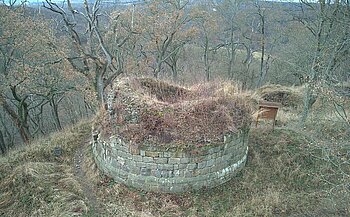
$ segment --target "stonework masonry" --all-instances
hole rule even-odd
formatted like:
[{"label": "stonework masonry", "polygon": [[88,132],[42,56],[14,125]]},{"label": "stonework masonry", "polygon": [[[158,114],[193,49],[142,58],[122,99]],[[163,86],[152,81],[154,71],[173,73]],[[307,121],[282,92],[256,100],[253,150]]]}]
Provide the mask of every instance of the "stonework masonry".
[{"label": "stonework masonry", "polygon": [[148,191],[177,193],[214,187],[224,183],[231,179],[244,165],[247,159],[248,148],[246,140],[247,135],[243,133],[226,135],[223,144],[199,145],[191,149],[164,149],[164,147],[150,146],[146,146],[136,147],[132,144],[124,141],[117,136],[112,136],[107,140],[103,140],[95,135],[92,147],[95,160],[99,168],[118,182],[125,184],[132,187]]}]

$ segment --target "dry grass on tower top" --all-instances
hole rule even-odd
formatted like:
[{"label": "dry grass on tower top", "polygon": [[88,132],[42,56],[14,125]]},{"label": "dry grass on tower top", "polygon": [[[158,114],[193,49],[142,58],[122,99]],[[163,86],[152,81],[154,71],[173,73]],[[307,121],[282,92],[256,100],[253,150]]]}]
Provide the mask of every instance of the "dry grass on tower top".
[{"label": "dry grass on tower top", "polygon": [[276,85],[270,84],[272,85],[266,85],[256,90],[255,95],[254,93],[253,98],[256,98],[272,102],[277,102],[281,103],[284,107],[290,107],[295,108],[300,107],[303,103],[303,87],[289,87],[280,85]]},{"label": "dry grass on tower top", "polygon": [[237,132],[248,129],[251,121],[251,108],[248,102],[240,91],[234,91],[235,87],[231,84],[227,83],[221,83],[220,85],[213,83],[187,88],[148,78],[123,78],[114,85],[113,90],[113,95],[110,99],[109,107],[108,111],[101,112],[99,123],[102,136],[107,137],[116,133],[125,139],[140,144],[150,143],[158,145],[169,144],[179,145],[184,144],[214,144],[223,142],[224,135]]}]

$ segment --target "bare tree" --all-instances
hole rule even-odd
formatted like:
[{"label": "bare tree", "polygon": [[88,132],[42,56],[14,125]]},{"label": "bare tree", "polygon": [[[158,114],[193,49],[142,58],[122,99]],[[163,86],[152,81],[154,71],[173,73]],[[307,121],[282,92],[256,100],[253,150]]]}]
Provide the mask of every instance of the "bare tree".
[{"label": "bare tree", "polygon": [[[112,17],[104,16],[102,14],[101,9],[101,0],[97,0],[91,5],[88,0],[84,0],[84,6],[81,12],[80,10],[73,8],[72,0],[67,0],[67,9],[50,0],[46,0],[44,7],[60,16],[63,22],[72,44],[71,50],[69,54],[67,54],[67,59],[74,68],[76,70],[88,79],[97,94],[97,98],[100,103],[104,103],[104,93],[107,86],[111,84],[113,80],[123,73],[123,66],[122,59],[119,52],[121,47],[126,43],[130,35],[118,40],[117,44],[112,47],[116,50],[112,52],[106,43],[106,37],[100,24],[109,20],[107,19],[119,20],[119,15]],[[78,28],[85,24],[86,32]],[[102,21],[102,16],[106,19]]]},{"label": "bare tree", "polygon": [[53,95],[63,95],[75,85],[75,81],[74,72],[62,54],[63,49],[60,50],[52,49],[52,44],[57,43],[57,47],[63,46],[54,36],[54,32],[50,30],[48,22],[25,15],[23,9],[14,9],[0,8],[0,20],[3,26],[0,35],[0,70],[0,105],[6,114],[6,120],[11,120],[16,127],[20,136],[25,143],[29,143],[39,132],[43,132],[41,124],[42,118],[43,107],[51,101],[45,97]]},{"label": "bare tree", "polygon": [[143,59],[148,62],[147,66],[151,68],[154,77],[158,78],[164,67],[164,63],[168,65],[172,71],[173,78],[177,80],[178,70],[178,64],[179,56],[184,45],[190,41],[193,36],[193,28],[186,26],[191,20],[190,14],[186,10],[189,1],[169,0],[170,1],[157,0],[155,1],[151,1],[146,4],[142,12],[138,13],[139,19],[138,27],[141,31],[141,35],[142,39],[139,45],[142,49],[141,51]]},{"label": "bare tree", "polygon": [[349,56],[349,47],[350,41],[348,24],[350,21],[350,5],[349,1],[343,0],[330,1],[320,0],[316,3],[311,1],[303,0],[301,2],[301,15],[294,17],[300,22],[311,32],[314,37],[314,51],[312,64],[305,77],[305,89],[304,108],[301,121],[303,123],[305,122],[312,107],[319,95],[319,91],[326,83],[339,82],[339,73],[346,69],[341,67]]}]

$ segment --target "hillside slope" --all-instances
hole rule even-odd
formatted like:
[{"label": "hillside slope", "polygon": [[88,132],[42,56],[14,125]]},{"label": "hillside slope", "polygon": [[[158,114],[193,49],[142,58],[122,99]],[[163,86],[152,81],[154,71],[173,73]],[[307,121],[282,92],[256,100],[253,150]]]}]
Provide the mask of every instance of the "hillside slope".
[{"label": "hillside slope", "polygon": [[283,107],[279,112],[276,130],[272,131],[268,121],[262,123],[256,128],[252,126],[249,142],[249,155],[246,167],[237,177],[225,184],[214,189],[182,194],[164,194],[140,191],[126,187],[99,173],[92,157],[89,140],[91,131],[91,121],[84,121],[75,126],[35,142],[27,147],[12,151],[6,156],[0,158],[0,216],[169,216],[333,216],[350,216],[349,206],[350,202],[350,142],[349,132],[345,124],[328,113],[313,113],[303,129],[297,126],[300,111]]}]

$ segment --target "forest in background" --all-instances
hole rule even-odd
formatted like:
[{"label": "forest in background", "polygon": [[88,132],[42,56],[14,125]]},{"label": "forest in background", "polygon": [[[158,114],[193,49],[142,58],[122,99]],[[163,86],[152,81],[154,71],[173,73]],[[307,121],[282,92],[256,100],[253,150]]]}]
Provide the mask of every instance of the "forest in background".
[{"label": "forest in background", "polygon": [[162,0],[145,1],[127,5],[108,3],[101,1],[85,1],[81,4],[71,2],[57,3],[48,0],[39,7],[4,1],[0,8],[0,145],[1,153],[6,153],[10,148],[25,144],[75,123],[84,118],[92,116],[105,102],[106,93],[113,82],[122,76],[148,76],[171,81],[185,86],[210,81],[230,81],[244,90],[255,90],[267,84],[277,84],[289,86],[303,86],[304,96],[300,120],[302,126],[317,99],[325,97],[332,106],[326,109],[331,109],[350,127],[350,122],[346,102],[350,95],[349,46],[350,3],[345,0],[329,1],[321,0],[317,2],[303,0],[297,3],[241,0],[202,1]]}]

